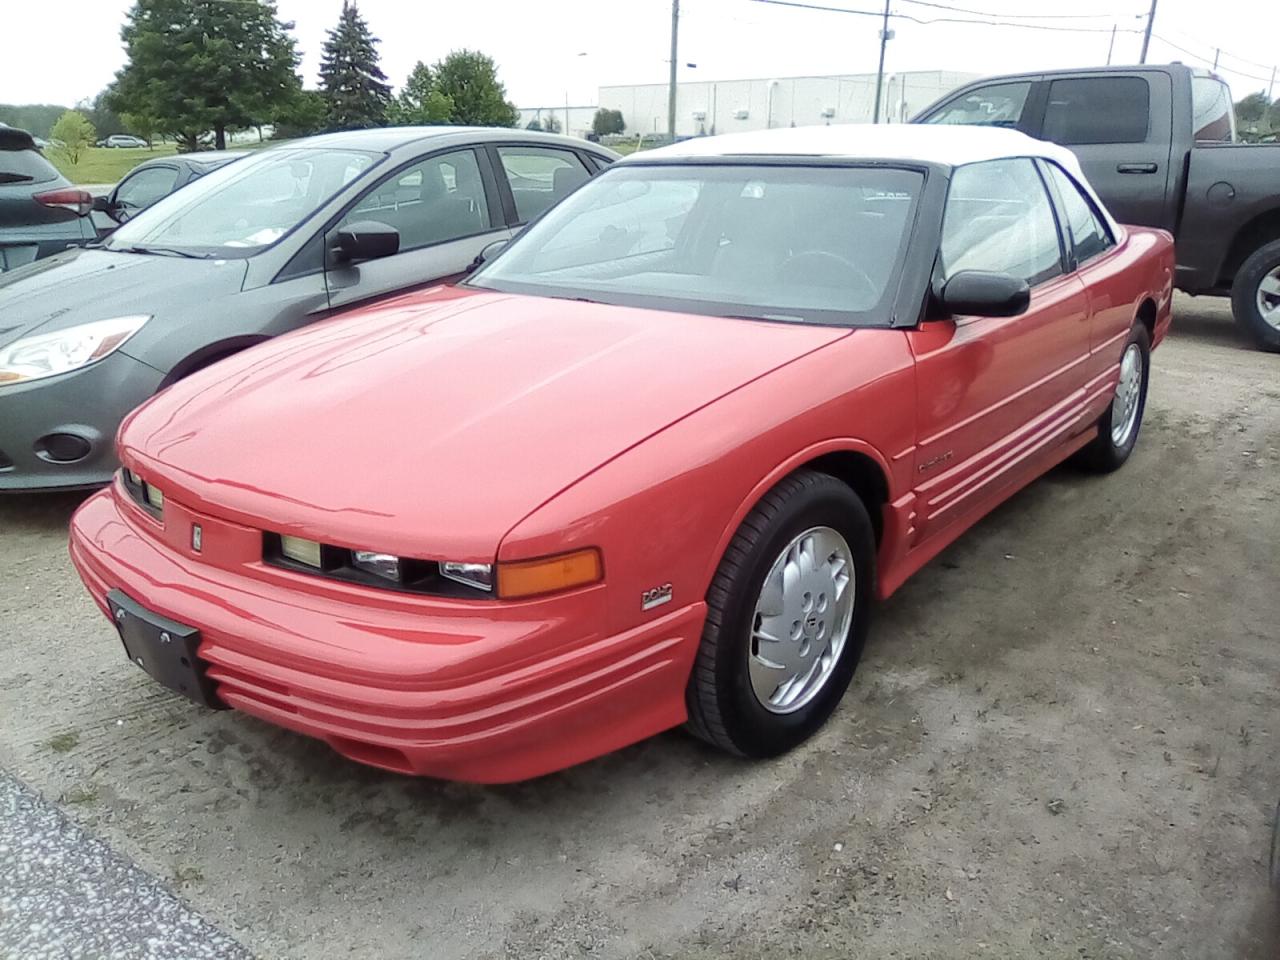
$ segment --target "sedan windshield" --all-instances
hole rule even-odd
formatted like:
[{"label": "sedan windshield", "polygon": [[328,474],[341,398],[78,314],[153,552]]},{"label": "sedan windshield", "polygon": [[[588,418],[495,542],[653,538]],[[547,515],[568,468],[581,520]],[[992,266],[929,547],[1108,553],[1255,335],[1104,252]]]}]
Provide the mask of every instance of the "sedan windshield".
[{"label": "sedan windshield", "polygon": [[104,245],[109,250],[163,252],[215,257],[242,257],[252,255],[280,239],[381,158],[379,154],[347,150],[277,148],[218,169],[142,212],[115,231]]},{"label": "sedan windshield", "polygon": [[803,166],[744,163],[618,166],[591,181],[544,216],[469,281],[473,287],[708,314],[777,320],[851,324],[883,320],[882,304],[887,300],[904,253],[923,176],[916,171],[872,166]]}]

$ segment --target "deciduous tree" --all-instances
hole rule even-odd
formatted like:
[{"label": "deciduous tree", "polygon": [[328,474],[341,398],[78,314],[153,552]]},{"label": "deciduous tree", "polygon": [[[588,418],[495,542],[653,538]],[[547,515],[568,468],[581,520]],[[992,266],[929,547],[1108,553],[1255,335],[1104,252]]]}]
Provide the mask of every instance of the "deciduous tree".
[{"label": "deciduous tree", "polygon": [[390,104],[387,111],[389,122],[395,125],[425,125],[450,123],[453,111],[453,103],[451,99],[435,87],[435,79],[430,68],[420,61],[414,67],[397,97]]},{"label": "deciduous tree", "polygon": [[93,126],[84,114],[76,110],[66,110],[52,127],[50,133],[51,140],[57,141],[55,148],[70,165],[78,164],[85,150],[93,145],[96,139],[96,134]]},{"label": "deciduous tree", "polygon": [[449,121],[458,124],[486,126],[515,127],[519,122],[519,112],[513,104],[507,101],[505,87],[497,78],[496,66],[491,58],[477,51],[459,50],[451,53],[433,67],[434,88],[449,98],[453,106]]}]

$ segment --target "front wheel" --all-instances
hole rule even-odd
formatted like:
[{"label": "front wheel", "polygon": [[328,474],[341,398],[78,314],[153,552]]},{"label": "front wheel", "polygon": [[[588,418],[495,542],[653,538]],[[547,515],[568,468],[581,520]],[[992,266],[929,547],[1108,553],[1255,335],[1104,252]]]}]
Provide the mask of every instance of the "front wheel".
[{"label": "front wheel", "polygon": [[829,475],[807,470],[793,474],[768,493],[743,522],[727,550],[709,590],[707,620],[686,695],[691,733],[740,757],[769,757],[785,752],[809,737],[825,722],[845,692],[859,660],[868,625],[874,584],[874,531],[864,503],[848,485]]},{"label": "front wheel", "polygon": [[1237,273],[1232,286],[1232,314],[1238,325],[1251,336],[1260,349],[1280,353],[1280,239],[1262,246],[1244,261]]},{"label": "front wheel", "polygon": [[1080,459],[1084,465],[1098,472],[1104,473],[1116,470],[1126,462],[1136,444],[1144,413],[1149,381],[1150,353],[1150,337],[1145,327],[1140,324],[1134,327],[1122,353],[1119,377],[1111,405],[1099,420],[1097,437],[1081,451]]}]

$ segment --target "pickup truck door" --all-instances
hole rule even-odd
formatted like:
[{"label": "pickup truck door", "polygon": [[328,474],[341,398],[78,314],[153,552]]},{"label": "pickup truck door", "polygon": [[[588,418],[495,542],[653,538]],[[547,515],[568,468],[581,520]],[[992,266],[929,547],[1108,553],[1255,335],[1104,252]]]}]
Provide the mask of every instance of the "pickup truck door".
[{"label": "pickup truck door", "polygon": [[1047,91],[1040,129],[1032,134],[1067,147],[1077,154],[1088,180],[1118,222],[1174,230],[1178,205],[1167,200],[1169,184],[1177,181],[1177,172],[1171,170],[1173,88],[1169,74],[1157,71],[1135,71],[1131,73],[1110,72],[1094,76],[1082,75],[1044,79]]},{"label": "pickup truck door", "polygon": [[1043,469],[1044,456],[1071,430],[1078,415],[1090,345],[1088,299],[1079,276],[1068,271],[1061,235],[1045,185],[1031,160],[1023,158],[983,162],[958,168],[952,179],[945,214],[940,255],[942,281],[962,270],[991,270],[1025,278],[1033,289],[1029,310],[1015,317],[963,316],[927,322],[906,334],[916,359],[918,404],[915,479],[917,497],[916,546],[949,530],[954,522],[970,522]]}]

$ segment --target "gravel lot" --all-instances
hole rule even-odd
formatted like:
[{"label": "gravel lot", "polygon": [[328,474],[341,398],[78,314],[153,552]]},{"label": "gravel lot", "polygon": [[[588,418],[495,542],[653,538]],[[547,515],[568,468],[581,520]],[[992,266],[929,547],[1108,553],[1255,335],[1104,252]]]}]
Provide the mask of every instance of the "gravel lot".
[{"label": "gravel lot", "polygon": [[[723,757],[676,732],[564,773],[523,785],[486,789],[382,775],[341,760],[321,745],[232,713],[209,714],[169,696],[123,659],[116,636],[82,591],[65,555],[64,528],[77,496],[0,499],[0,767],[57,805],[77,825],[160,880],[205,919],[260,957],[956,957],[1275,957],[1280,949],[1280,909],[1265,885],[1272,808],[1280,796],[1280,591],[1277,587],[1280,484],[1280,357],[1255,352],[1237,336],[1221,300],[1180,300],[1172,339],[1157,354],[1146,425],[1135,456],[1121,473],[1101,480],[1064,468],[1028,488],[947,551],[882,609],[863,664],[841,709],[817,739],[780,761],[755,766]],[[0,899],[0,956],[18,956],[2,922],[15,901]],[[0,845],[0,876],[27,849]],[[116,956],[146,955],[125,937]]]}]

